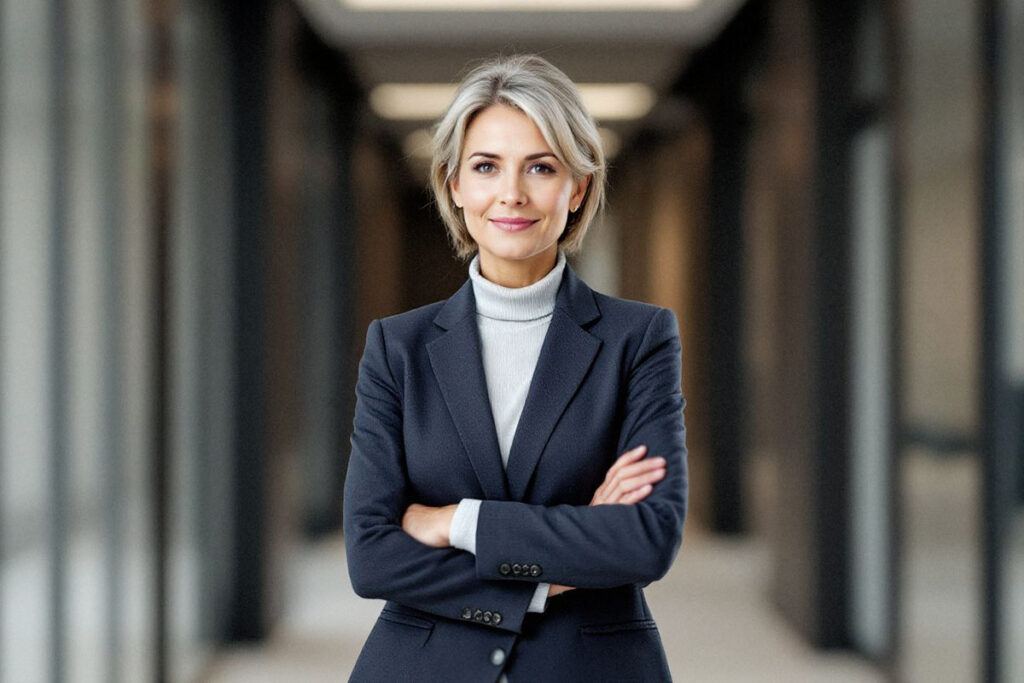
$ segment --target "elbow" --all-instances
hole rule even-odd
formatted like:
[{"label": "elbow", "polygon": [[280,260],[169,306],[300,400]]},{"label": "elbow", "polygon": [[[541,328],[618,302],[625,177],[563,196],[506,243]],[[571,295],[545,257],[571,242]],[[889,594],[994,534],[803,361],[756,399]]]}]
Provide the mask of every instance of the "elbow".
[{"label": "elbow", "polygon": [[374,581],[363,572],[354,571],[350,563],[349,571],[350,581],[354,591],[358,597],[366,599],[381,599],[379,587]]},{"label": "elbow", "polygon": [[646,561],[642,563],[642,582],[649,583],[660,580],[667,574],[673,565],[681,545],[684,516],[673,513],[664,513],[657,525],[657,532],[650,535],[650,544],[646,555]]},{"label": "elbow", "polygon": [[366,534],[354,527],[346,529],[344,538],[349,579],[354,591],[359,597],[367,599],[380,599],[382,589],[381,573],[371,550],[373,546],[372,539],[368,539]]},{"label": "elbow", "polygon": [[646,585],[662,579],[670,571],[678,552],[679,546],[678,542],[660,544],[651,548],[644,562],[636,564],[638,582]]},{"label": "elbow", "polygon": [[358,543],[349,543],[346,538],[346,548],[349,579],[355,593],[360,597],[366,599],[380,599],[382,587],[379,578],[381,573],[373,569],[373,562],[358,550]]},{"label": "elbow", "polygon": [[362,598],[372,599],[376,597],[377,588],[374,584],[372,572],[364,570],[360,566],[358,561],[353,560],[351,550],[348,550],[348,580],[352,585],[352,589],[356,595]]},{"label": "elbow", "polygon": [[681,543],[681,537],[677,536],[674,540],[667,542],[655,552],[651,567],[652,571],[650,581],[657,581],[663,578],[669,571],[674,563],[676,557]]}]

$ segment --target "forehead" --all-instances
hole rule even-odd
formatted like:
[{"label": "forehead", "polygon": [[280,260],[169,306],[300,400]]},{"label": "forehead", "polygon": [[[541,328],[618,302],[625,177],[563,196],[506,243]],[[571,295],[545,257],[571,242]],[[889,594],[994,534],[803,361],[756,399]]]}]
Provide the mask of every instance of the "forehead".
[{"label": "forehead", "polygon": [[485,152],[493,154],[532,154],[552,151],[539,128],[531,118],[520,110],[503,104],[497,104],[488,107],[477,114],[468,126],[463,147],[463,155],[468,155],[478,152]]}]

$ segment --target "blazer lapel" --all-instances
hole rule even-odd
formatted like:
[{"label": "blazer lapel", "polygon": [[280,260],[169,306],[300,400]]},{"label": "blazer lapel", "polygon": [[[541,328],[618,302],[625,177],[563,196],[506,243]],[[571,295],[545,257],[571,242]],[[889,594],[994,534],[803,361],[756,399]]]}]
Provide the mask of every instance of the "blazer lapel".
[{"label": "blazer lapel", "polygon": [[513,500],[522,500],[537,464],[553,430],[587,374],[602,344],[601,340],[590,334],[583,326],[601,316],[592,291],[568,266],[556,299],[556,307],[537,362],[523,411],[519,420],[510,453],[507,474],[510,492]]},{"label": "blazer lapel", "polygon": [[448,301],[433,322],[448,331],[426,345],[432,367],[451,416],[486,497],[491,500],[509,500],[508,489],[486,386],[471,282],[467,281]]}]

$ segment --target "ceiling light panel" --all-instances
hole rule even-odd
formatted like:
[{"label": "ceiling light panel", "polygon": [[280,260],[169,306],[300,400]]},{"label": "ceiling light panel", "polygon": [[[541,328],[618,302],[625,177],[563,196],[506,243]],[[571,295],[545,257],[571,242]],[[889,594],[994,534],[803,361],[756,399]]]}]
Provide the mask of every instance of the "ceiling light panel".
[{"label": "ceiling light panel", "polygon": [[[372,89],[369,96],[371,108],[382,118],[393,120],[432,120],[440,117],[449,105],[455,93],[456,85],[445,83],[405,84],[390,83],[380,85]],[[651,87],[641,83],[596,83],[592,84],[578,84],[584,103],[595,119],[603,121],[630,120],[643,117],[654,105],[656,97]]]},{"label": "ceiling light panel", "polygon": [[343,7],[356,11],[685,11],[695,9],[703,0],[516,0],[515,2],[498,0],[339,0]]},{"label": "ceiling light panel", "polygon": [[383,84],[372,88],[369,97],[370,105],[377,114],[386,119],[399,120],[426,120],[438,118],[445,111],[452,100],[457,86],[449,83],[424,83],[420,84]]}]

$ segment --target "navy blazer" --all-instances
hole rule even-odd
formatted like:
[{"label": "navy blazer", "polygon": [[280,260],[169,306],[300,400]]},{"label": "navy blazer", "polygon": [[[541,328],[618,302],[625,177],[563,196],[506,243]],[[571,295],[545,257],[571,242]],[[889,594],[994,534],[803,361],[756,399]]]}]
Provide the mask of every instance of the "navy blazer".
[{"label": "navy blazer", "polygon": [[[686,505],[687,476],[679,333],[671,310],[594,293],[567,265],[505,469],[502,464],[484,376],[472,286],[469,280],[450,299],[370,323],[357,384],[357,403],[344,502],[344,530],[351,581],[358,596],[387,600],[355,666],[351,681],[495,681],[504,673],[510,681],[659,681],[671,679],[658,632],[641,589],[668,572],[680,545]],[[454,548],[436,549],[419,543],[400,529],[403,513],[411,502],[440,507],[465,498],[481,498],[475,555]],[[646,499],[634,505],[587,505],[617,456],[641,443],[667,460],[666,476]],[[543,581],[578,588],[548,600],[544,614],[526,613],[537,583]]]}]

